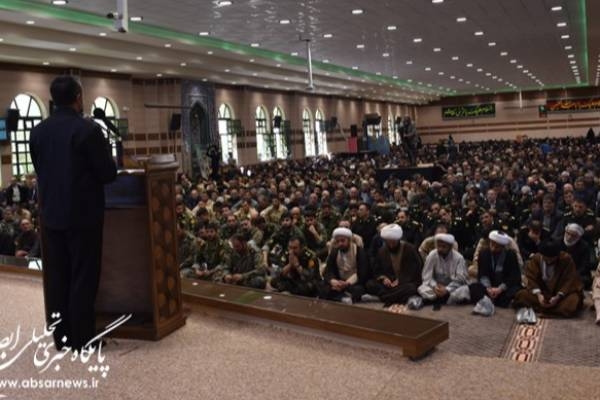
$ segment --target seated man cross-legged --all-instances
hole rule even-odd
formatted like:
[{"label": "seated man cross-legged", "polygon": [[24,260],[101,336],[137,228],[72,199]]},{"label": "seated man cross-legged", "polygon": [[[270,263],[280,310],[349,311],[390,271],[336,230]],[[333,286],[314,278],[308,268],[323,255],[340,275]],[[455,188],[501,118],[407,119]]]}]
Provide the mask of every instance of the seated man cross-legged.
[{"label": "seated man cross-legged", "polygon": [[324,280],[319,284],[319,297],[323,299],[342,301],[349,304],[360,301],[361,297],[365,292],[364,284],[368,270],[368,259],[365,250],[353,243],[352,238],[353,234],[351,230],[346,228],[338,228],[333,231],[334,246],[327,257],[326,265],[323,275]]},{"label": "seated man cross-legged", "polygon": [[434,310],[439,310],[442,304],[458,304],[470,301],[470,296],[468,284],[468,274],[464,258],[459,252],[453,249],[455,241],[454,236],[449,234],[437,234],[435,237],[436,249],[430,252],[425,261],[422,276],[423,282],[418,291],[425,301],[434,304]]},{"label": "seated man cross-legged", "polygon": [[469,286],[471,302],[476,304],[473,312],[479,314],[488,316],[494,314],[494,305],[502,307],[508,307],[516,293],[522,289],[521,276],[520,268],[516,254],[513,250],[508,247],[510,244],[510,237],[505,233],[497,231],[493,231],[488,235],[489,241],[489,248],[481,251],[478,260],[478,281]]},{"label": "seated man cross-legged", "polygon": [[374,278],[367,283],[367,292],[372,295],[378,296],[386,305],[407,303],[413,296],[417,296],[417,289],[421,283],[421,270],[422,266],[420,257],[415,247],[407,242],[401,241],[403,234],[402,228],[397,223],[382,227],[380,234],[385,244],[378,250],[373,268]]},{"label": "seated man cross-legged", "polygon": [[583,306],[583,286],[571,256],[567,253],[560,250],[560,243],[553,241],[546,241],[539,245],[539,253],[533,256],[526,266],[527,287],[516,294],[514,304],[518,308],[531,308],[535,311],[545,316],[574,317]]},{"label": "seated man cross-legged", "polygon": [[306,247],[302,238],[295,236],[289,239],[288,249],[284,257],[283,267],[278,277],[272,279],[270,283],[271,287],[277,291],[290,293],[296,295],[311,297],[315,297],[321,280],[319,268],[319,261],[315,254]]}]

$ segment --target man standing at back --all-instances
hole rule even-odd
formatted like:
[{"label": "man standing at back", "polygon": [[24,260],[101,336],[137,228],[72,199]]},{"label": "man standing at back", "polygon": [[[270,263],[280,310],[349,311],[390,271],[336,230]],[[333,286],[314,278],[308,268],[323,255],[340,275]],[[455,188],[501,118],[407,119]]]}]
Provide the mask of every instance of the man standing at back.
[{"label": "man standing at back", "polygon": [[44,283],[46,318],[48,324],[55,322],[56,313],[60,313],[61,322],[53,333],[57,349],[68,346],[74,349],[82,349],[96,335],[94,306],[100,277],[104,207],[104,185],[116,179],[116,166],[112,158],[109,143],[105,138],[99,125],[82,117],[83,107],[81,84],[71,76],[59,76],[52,82],[50,90],[56,109],[53,115],[34,128],[30,138],[30,151],[38,180],[44,262]]}]

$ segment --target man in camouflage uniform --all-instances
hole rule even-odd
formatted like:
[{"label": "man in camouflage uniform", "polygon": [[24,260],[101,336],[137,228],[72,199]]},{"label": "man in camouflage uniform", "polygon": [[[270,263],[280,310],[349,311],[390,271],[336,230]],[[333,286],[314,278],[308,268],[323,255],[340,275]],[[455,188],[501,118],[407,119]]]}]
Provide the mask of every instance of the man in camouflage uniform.
[{"label": "man in camouflage uniform", "polygon": [[282,261],[283,267],[279,276],[271,280],[271,286],[276,290],[302,296],[313,297],[317,295],[318,286],[321,280],[319,268],[319,262],[315,254],[307,248],[305,246],[302,239],[298,237],[292,237],[289,241],[287,251],[283,257]]},{"label": "man in camouflage uniform", "polygon": [[284,252],[288,245],[290,238],[295,237],[300,237],[304,241],[304,237],[302,231],[292,223],[292,218],[290,214],[283,214],[280,220],[280,227],[276,230],[272,236],[263,247],[263,251],[270,253],[275,256],[280,256]]},{"label": "man in camouflage uniform", "polygon": [[221,239],[225,240],[229,240],[239,229],[239,224],[237,218],[232,214],[231,214],[227,216],[227,222],[221,227],[220,231],[220,235]]},{"label": "man in camouflage uniform", "polygon": [[248,245],[242,234],[236,234],[231,238],[232,248],[229,259],[223,270],[223,283],[232,284],[260,289],[264,289],[266,285],[266,270],[260,253]]},{"label": "man in camouflage uniform", "polygon": [[231,250],[228,244],[218,236],[218,225],[212,221],[206,227],[206,237],[195,253],[192,266],[193,270],[188,277],[211,281],[216,281],[221,280],[224,268],[228,264]]},{"label": "man in camouflage uniform", "polygon": [[190,273],[192,265],[194,264],[194,259],[198,249],[198,239],[192,234],[184,229],[178,221],[176,225],[178,241],[178,253],[180,269],[182,277],[186,277]]},{"label": "man in camouflage uniform", "polygon": [[195,215],[187,208],[182,200],[178,200],[176,203],[176,211],[177,221],[181,224],[182,228],[188,232],[195,233],[197,228],[197,223]]},{"label": "man in camouflage uniform", "polygon": [[334,209],[333,211],[331,204],[328,202],[323,202],[321,205],[321,209],[318,218],[319,222],[323,225],[328,235],[331,235],[333,231],[337,228],[341,217]]},{"label": "man in camouflage uniform", "polygon": [[328,235],[323,225],[318,222],[314,210],[310,209],[305,212],[305,224],[302,231],[306,240],[306,246],[317,255],[318,258],[324,260],[328,254],[327,247]]}]

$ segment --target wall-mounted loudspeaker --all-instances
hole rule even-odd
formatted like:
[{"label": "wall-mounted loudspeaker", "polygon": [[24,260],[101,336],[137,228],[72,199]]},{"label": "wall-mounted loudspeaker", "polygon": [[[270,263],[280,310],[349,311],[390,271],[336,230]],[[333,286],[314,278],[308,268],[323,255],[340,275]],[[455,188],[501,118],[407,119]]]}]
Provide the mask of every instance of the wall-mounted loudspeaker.
[{"label": "wall-mounted loudspeaker", "polygon": [[275,116],[273,122],[273,127],[276,128],[281,128],[282,118],[281,116]]},{"label": "wall-mounted loudspeaker", "polygon": [[10,108],[8,110],[7,108],[6,121],[6,130],[9,132],[13,132],[17,131],[18,127],[18,123],[20,116],[19,110]]}]

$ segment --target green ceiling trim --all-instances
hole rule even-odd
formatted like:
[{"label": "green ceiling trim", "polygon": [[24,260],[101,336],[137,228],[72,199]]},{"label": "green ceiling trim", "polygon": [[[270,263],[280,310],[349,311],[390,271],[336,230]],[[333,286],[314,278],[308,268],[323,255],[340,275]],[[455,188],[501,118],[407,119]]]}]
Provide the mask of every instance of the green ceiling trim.
[{"label": "green ceiling trim", "polygon": [[[190,45],[198,45],[230,52],[251,57],[257,57],[272,60],[278,63],[296,66],[304,66],[308,63],[305,58],[288,54],[232,42],[212,37],[207,37],[181,32],[171,29],[140,22],[129,22],[129,32],[170,41],[176,41]],[[25,0],[0,0],[0,9],[17,12],[21,12],[33,15],[103,28],[109,30],[113,30],[113,22],[104,16],[84,11],[55,6],[51,4]],[[399,79],[358,70],[329,63],[313,61],[313,68],[319,70],[336,74],[344,74],[353,78],[349,82],[362,79],[377,83],[396,86],[397,89],[406,88],[417,90],[422,94],[435,96],[437,92],[452,93],[450,89],[444,91],[418,85]]]}]

